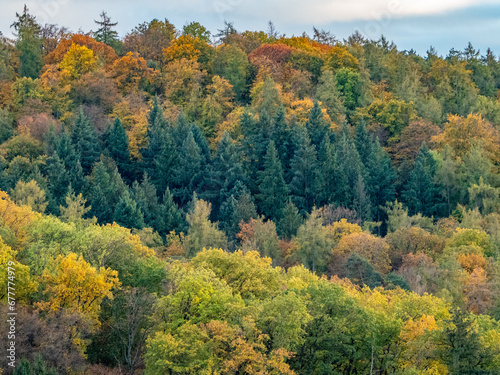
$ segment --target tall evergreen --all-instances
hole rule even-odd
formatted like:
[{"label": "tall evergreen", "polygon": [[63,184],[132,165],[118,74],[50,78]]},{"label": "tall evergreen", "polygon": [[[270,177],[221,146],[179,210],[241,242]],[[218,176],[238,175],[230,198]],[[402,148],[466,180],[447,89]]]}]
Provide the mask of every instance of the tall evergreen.
[{"label": "tall evergreen", "polygon": [[69,134],[63,129],[55,146],[55,150],[58,157],[63,163],[68,174],[69,183],[77,194],[83,192],[86,187],[86,182],[84,177],[83,170],[80,160],[71,141]]},{"label": "tall evergreen", "polygon": [[200,195],[203,199],[212,202],[212,213],[217,213],[222,202],[228,197],[230,192],[238,181],[245,184],[247,179],[235,145],[229,134],[225,132],[221,140],[219,141],[216,154],[205,173],[204,190]]},{"label": "tall evergreen", "polygon": [[318,180],[318,200],[321,205],[330,204],[339,204],[344,202],[345,198],[348,194],[347,178],[343,170],[339,168],[334,145],[331,144],[329,134],[325,134],[323,141],[320,146],[318,154],[319,167]]},{"label": "tall evergreen", "polygon": [[324,118],[322,110],[319,104],[316,100],[312,109],[311,109],[308,121],[306,123],[306,128],[308,132],[311,139],[311,143],[317,147],[318,147],[323,140],[325,135],[329,134],[329,130],[328,123]]},{"label": "tall evergreen", "polygon": [[73,128],[71,136],[71,140],[82,167],[85,174],[89,174],[93,167],[95,162],[99,159],[100,153],[100,147],[97,135],[93,126],[89,118],[84,113],[81,106],[73,123]]},{"label": "tall evergreen", "polygon": [[124,128],[120,120],[116,118],[113,124],[109,126],[106,135],[105,143],[110,157],[114,160],[121,175],[129,185],[134,180],[133,172],[133,168],[130,154],[128,137]]},{"label": "tall evergreen", "polygon": [[132,199],[128,193],[127,193],[122,196],[118,202],[114,211],[114,221],[118,224],[127,228],[136,228],[141,229],[145,226],[144,221],[144,217],[142,212],[140,208],[138,207],[136,202]]},{"label": "tall evergreen", "polygon": [[355,146],[348,133],[347,129],[344,129],[336,144],[336,158],[339,172],[345,176],[345,181],[347,185],[346,194],[343,198],[343,202],[339,202],[342,206],[346,206],[351,209],[354,196],[355,187],[358,180],[358,175],[361,173],[364,177],[365,170],[359,154]]},{"label": "tall evergreen", "polygon": [[372,149],[373,145],[372,138],[366,127],[365,120],[362,118],[356,127],[355,136],[355,145],[361,160],[361,161],[365,167],[367,166],[369,161],[372,154]]},{"label": "tall evergreen", "polygon": [[280,235],[284,238],[288,240],[297,234],[297,229],[304,223],[304,218],[300,215],[299,211],[290,198],[289,198],[288,202],[282,211],[281,219],[278,222],[278,231]]},{"label": "tall evergreen", "polygon": [[161,227],[157,228],[160,235],[165,236],[172,231],[176,231],[178,233],[185,230],[186,225],[184,215],[182,211],[174,201],[173,196],[169,188],[167,188],[162,198],[162,202],[160,206]]},{"label": "tall evergreen", "polygon": [[193,192],[199,187],[204,170],[202,168],[202,158],[200,148],[195,141],[192,131],[190,130],[179,151],[179,161],[175,174],[175,187],[173,191],[175,197],[180,203],[181,207],[187,204],[191,199]]},{"label": "tall evergreen", "polygon": [[443,207],[439,187],[435,181],[435,176],[437,168],[436,162],[432,154],[424,142],[415,160],[413,169],[409,176],[409,180],[404,189],[402,196],[411,214],[415,214],[420,213],[425,216],[432,216],[440,213]]},{"label": "tall evergreen", "polygon": [[230,239],[234,239],[236,234],[240,231],[239,224],[242,222],[247,222],[253,218],[257,218],[257,211],[250,192],[244,184],[238,181],[230,192],[228,197],[223,202],[220,209],[220,226],[226,233]]},{"label": "tall evergreen", "polygon": [[283,176],[282,166],[275,147],[274,141],[271,140],[268,144],[266,154],[263,161],[263,170],[258,173],[258,194],[256,195],[260,212],[269,218],[274,219],[281,217],[281,212],[285,205],[288,194],[288,189]]},{"label": "tall evergreen", "polygon": [[42,46],[41,29],[40,25],[36,22],[36,18],[28,13],[29,10],[25,4],[22,15],[16,13],[17,21],[10,25],[12,26],[17,37],[16,42],[16,47],[20,53],[19,58],[19,72],[21,76],[34,79],[38,78],[40,72],[44,64],[42,56]]},{"label": "tall evergreen", "polygon": [[132,184],[131,194],[131,198],[136,202],[138,207],[142,212],[144,216],[144,222],[147,227],[151,227],[157,230],[160,225],[158,222],[162,220],[160,210],[160,205],[157,194],[157,190],[150,180],[146,172],[140,184],[136,181]]},{"label": "tall evergreen", "polygon": [[397,176],[396,172],[391,162],[390,157],[387,153],[381,146],[377,137],[373,145],[372,151],[366,166],[367,172],[367,191],[370,196],[373,215],[374,220],[378,222],[382,221],[385,217],[385,213],[381,207],[385,206],[387,202],[392,202],[396,199],[395,186]]},{"label": "tall evergreen", "polygon": [[301,143],[294,156],[291,163],[291,172],[293,176],[290,186],[290,190],[293,202],[295,203],[300,212],[304,215],[308,213],[315,204],[318,191],[318,174],[319,176],[317,154],[315,146],[311,144],[310,140],[307,134],[303,135]]}]

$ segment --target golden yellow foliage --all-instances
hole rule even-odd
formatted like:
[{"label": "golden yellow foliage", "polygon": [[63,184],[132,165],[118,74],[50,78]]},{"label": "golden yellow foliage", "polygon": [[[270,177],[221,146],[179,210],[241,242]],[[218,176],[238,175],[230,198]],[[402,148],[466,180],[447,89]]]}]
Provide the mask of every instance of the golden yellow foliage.
[{"label": "golden yellow foliage", "polygon": [[93,51],[87,47],[75,44],[72,44],[66,53],[59,66],[62,71],[64,77],[68,78],[73,79],[79,78],[82,74],[92,71],[97,65],[97,57],[95,57]]},{"label": "golden yellow foliage", "polygon": [[53,271],[46,269],[43,274],[43,279],[46,284],[45,292],[47,301],[43,301],[36,304],[40,310],[57,311],[64,308],[72,312],[82,313],[90,318],[97,327],[100,324],[98,318],[101,303],[104,298],[113,298],[112,289],[118,288],[120,284],[117,271],[112,270],[108,268],[102,268],[98,270],[85,261],[81,255],[78,259],[76,253],[71,253],[65,257],[61,256],[57,257],[55,268]]}]

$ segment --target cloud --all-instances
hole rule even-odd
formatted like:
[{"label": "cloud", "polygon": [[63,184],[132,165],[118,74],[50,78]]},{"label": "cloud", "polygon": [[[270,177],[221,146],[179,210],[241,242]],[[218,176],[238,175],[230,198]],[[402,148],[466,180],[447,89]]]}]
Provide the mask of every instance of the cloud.
[{"label": "cloud", "polygon": [[440,14],[459,9],[486,4],[495,4],[495,0],[384,0],[359,0],[355,1],[337,0],[310,0],[306,2],[302,0],[276,0],[272,1],[258,0],[213,0],[214,7],[222,9],[223,13],[236,15],[245,14],[251,16],[264,16],[277,22],[294,22],[314,24],[324,24],[337,21],[344,22],[352,21],[389,19]]}]

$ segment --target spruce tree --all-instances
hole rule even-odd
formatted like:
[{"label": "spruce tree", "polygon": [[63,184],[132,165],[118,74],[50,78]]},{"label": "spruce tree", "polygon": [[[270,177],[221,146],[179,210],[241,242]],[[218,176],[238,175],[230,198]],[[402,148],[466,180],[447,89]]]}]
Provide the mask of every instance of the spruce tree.
[{"label": "spruce tree", "polygon": [[192,131],[190,130],[179,151],[179,162],[175,174],[175,187],[173,192],[181,207],[187,204],[190,200],[193,193],[199,186],[201,182],[201,177],[204,171],[202,169],[202,158],[200,148],[195,141]]},{"label": "spruce tree", "polygon": [[266,154],[264,158],[264,169],[259,172],[258,187],[259,192],[256,196],[260,212],[269,218],[274,219],[280,217],[282,209],[284,208],[288,194],[288,190],[283,175],[281,163],[279,158],[273,141],[271,140],[268,144]]},{"label": "spruce tree", "polygon": [[409,210],[410,214],[414,215],[420,213],[425,216],[429,217],[440,213],[443,207],[438,185],[435,182],[435,176],[437,168],[436,162],[427,145],[424,142],[415,160],[413,169],[409,176],[409,180],[404,189],[402,196]]},{"label": "spruce tree", "polygon": [[318,147],[323,140],[325,135],[329,134],[329,130],[328,123],[324,118],[322,110],[319,104],[316,100],[313,107],[310,112],[308,121],[306,123],[306,128],[308,132],[311,139],[311,143],[317,147]]},{"label": "spruce tree", "polygon": [[309,137],[305,134],[302,138],[301,143],[294,156],[291,163],[291,172],[293,176],[292,180],[290,184],[290,188],[292,199],[303,216],[309,212],[315,204],[318,190],[318,166],[317,153],[314,145],[311,144]]},{"label": "spruce tree", "polygon": [[365,167],[367,166],[369,161],[372,154],[372,147],[373,145],[372,138],[366,127],[365,120],[362,118],[356,127],[355,142],[356,148],[360,157],[361,161]]},{"label": "spruce tree", "polygon": [[82,106],[80,107],[73,125],[73,130],[71,136],[71,140],[82,167],[85,174],[89,174],[93,167],[95,162],[99,159],[100,153],[100,147],[97,135],[94,128],[91,123],[89,118],[84,114]]},{"label": "spruce tree", "polygon": [[281,237],[285,239],[289,240],[296,235],[298,228],[302,225],[304,220],[299,211],[290,198],[289,198],[288,202],[284,208],[280,219],[278,223],[278,231]]},{"label": "spruce tree", "polygon": [[29,10],[25,4],[22,15],[16,13],[17,21],[10,26],[14,28],[14,32],[17,37],[16,42],[16,47],[20,53],[19,60],[20,65],[19,70],[20,76],[27,77],[34,79],[38,78],[40,71],[44,65],[42,55],[42,46],[41,29],[40,25],[36,22],[36,18],[28,13]]},{"label": "spruce tree", "polygon": [[116,206],[114,213],[114,221],[120,225],[131,229],[136,228],[141,229],[145,226],[143,213],[137,205],[137,203],[132,199],[128,193],[122,196]]},{"label": "spruce tree", "polygon": [[116,163],[118,169],[123,178],[128,184],[132,183],[134,178],[129,146],[129,141],[125,130],[120,120],[116,118],[112,126],[109,125],[105,142],[109,155]]},{"label": "spruce tree", "polygon": [[174,201],[173,196],[168,187],[163,195],[162,202],[160,208],[161,226],[157,229],[160,234],[163,238],[172,231],[176,231],[178,233],[185,230],[186,225],[184,215],[177,205]]},{"label": "spruce tree", "polygon": [[367,172],[367,191],[370,196],[373,215],[374,220],[378,222],[384,220],[386,216],[385,213],[381,207],[385,206],[387,202],[392,202],[396,199],[395,186],[397,176],[396,172],[391,162],[390,157],[384,149],[380,145],[378,137],[373,144],[372,151],[366,166]]},{"label": "spruce tree", "polygon": [[212,202],[212,210],[217,214],[221,204],[230,194],[230,192],[238,181],[244,184],[247,179],[240,161],[240,157],[237,151],[236,146],[230,136],[226,131],[220,141],[219,141],[216,154],[205,173],[204,190],[200,195],[203,199]]}]

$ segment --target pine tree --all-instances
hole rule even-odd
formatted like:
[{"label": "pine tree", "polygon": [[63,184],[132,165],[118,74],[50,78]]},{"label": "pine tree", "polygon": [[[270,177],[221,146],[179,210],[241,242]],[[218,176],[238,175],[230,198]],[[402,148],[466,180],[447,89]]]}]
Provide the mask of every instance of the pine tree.
[{"label": "pine tree", "polygon": [[184,216],[182,212],[174,201],[173,196],[168,187],[164,194],[162,199],[162,203],[160,207],[161,227],[157,229],[161,236],[165,236],[172,231],[176,231],[178,233],[184,230],[186,225]]},{"label": "pine tree", "polygon": [[128,193],[121,197],[115,209],[114,214],[114,221],[120,225],[130,229],[134,228],[141,229],[145,226],[143,214],[139,207],[137,207],[137,203],[132,199]]},{"label": "pine tree", "polygon": [[132,185],[131,194],[131,198],[137,203],[137,207],[141,210],[144,216],[144,220],[145,226],[154,228],[157,231],[159,226],[158,221],[161,220],[160,208],[160,204],[158,200],[157,191],[155,187],[151,182],[146,172],[140,185],[136,180]]},{"label": "pine tree", "polygon": [[236,146],[230,136],[226,131],[218,144],[216,155],[211,162],[205,174],[204,191],[200,196],[204,199],[212,203],[213,211],[218,213],[221,204],[230,194],[230,192],[238,181],[244,184],[247,179],[240,161],[240,157],[237,151]]},{"label": "pine tree", "polygon": [[36,22],[36,18],[28,13],[29,9],[24,5],[23,13],[20,15],[16,12],[17,21],[10,26],[14,28],[15,35],[17,36],[16,47],[19,50],[20,54],[19,58],[20,66],[19,72],[21,76],[34,79],[38,78],[40,72],[43,66],[42,49],[41,29],[40,25]]},{"label": "pine tree", "polygon": [[192,131],[189,131],[187,137],[184,141],[179,151],[179,161],[177,169],[175,172],[175,182],[174,197],[176,197],[182,207],[188,203],[193,193],[199,186],[201,182],[201,177],[204,171],[202,168],[202,158],[199,146],[196,144]]},{"label": "pine tree", "polygon": [[367,221],[371,219],[371,209],[370,198],[367,192],[364,181],[363,176],[359,172],[357,181],[355,187],[353,204],[353,208],[356,212],[357,216],[363,221]]},{"label": "pine tree", "polygon": [[100,155],[100,146],[96,132],[89,119],[85,115],[81,106],[73,125],[73,130],[71,136],[71,140],[84,172],[86,174],[90,173],[95,163],[98,159]]},{"label": "pine tree", "polygon": [[439,193],[439,188],[435,182],[435,177],[437,166],[436,162],[428,147],[424,142],[415,160],[413,169],[409,176],[409,180],[404,189],[402,196],[409,210],[410,214],[414,215],[420,213],[425,216],[429,217],[440,213],[442,209],[442,200]]},{"label": "pine tree", "polygon": [[397,175],[395,170],[391,162],[390,157],[384,149],[380,145],[378,137],[373,145],[372,151],[366,166],[367,170],[367,191],[370,196],[373,215],[375,221],[379,222],[387,217],[381,207],[385,206],[387,202],[391,202],[395,200],[396,196],[395,191],[395,186]]},{"label": "pine tree", "polygon": [[290,198],[289,198],[288,202],[284,208],[282,212],[281,218],[278,223],[278,231],[281,237],[285,239],[289,240],[296,235],[298,229],[303,223],[303,218],[300,214],[299,211]]},{"label": "pine tree", "polygon": [[63,129],[58,141],[55,146],[55,150],[59,160],[63,162],[68,175],[69,180],[68,182],[77,193],[83,192],[86,187],[86,183],[83,172],[83,169],[81,165],[80,160],[71,141],[69,134]]},{"label": "pine tree", "polygon": [[322,205],[331,204],[339,204],[345,201],[345,198],[348,194],[347,178],[343,170],[339,169],[335,149],[330,141],[330,137],[326,134],[320,146],[318,154],[319,167],[318,180],[318,200]]},{"label": "pine tree", "polygon": [[129,184],[133,182],[133,170],[130,153],[128,137],[120,120],[116,118],[112,126],[108,127],[107,135],[105,143],[110,156],[116,163],[118,169],[125,181]]},{"label": "pine tree", "polygon": [[336,158],[339,172],[346,183],[347,188],[345,190],[346,195],[343,197],[343,201],[338,203],[347,208],[352,208],[352,204],[354,197],[353,193],[355,190],[356,184],[358,180],[358,176],[360,173],[364,176],[365,171],[358,152],[348,133],[347,129],[344,129],[336,145]]},{"label": "pine tree", "polygon": [[444,361],[448,366],[450,373],[455,374],[487,374],[491,373],[486,366],[492,362],[492,355],[481,343],[480,336],[475,327],[473,316],[460,308],[454,308],[452,314],[451,325],[444,329],[446,347],[443,356]]},{"label": "pine tree", "polygon": [[47,178],[48,180],[47,191],[49,199],[48,212],[57,215],[59,214],[59,206],[63,203],[68,192],[69,182],[70,178],[64,164],[55,153],[53,156],[48,157],[46,162],[47,168]]},{"label": "pine tree", "polygon": [[210,148],[206,137],[202,131],[201,130],[199,126],[194,123],[193,122],[191,129],[193,133],[193,136],[195,141],[199,147],[202,158],[202,165],[207,165],[210,161]]},{"label": "pine tree", "polygon": [[251,194],[246,186],[241,181],[237,181],[235,185],[221,205],[220,210],[220,225],[230,239],[234,239],[239,230],[239,224],[242,222],[247,222],[251,219],[257,217],[256,207],[252,199]]},{"label": "pine tree", "polygon": [[288,190],[283,176],[282,167],[273,141],[271,140],[268,144],[266,154],[264,158],[264,169],[259,172],[258,187],[259,192],[256,197],[258,201],[258,205],[260,210],[266,217],[274,219],[280,217],[282,209],[284,208],[288,194]]},{"label": "pine tree", "polygon": [[356,127],[355,142],[356,149],[360,157],[361,161],[365,167],[367,166],[369,161],[372,154],[372,147],[373,145],[372,138],[366,127],[364,119],[361,119]]},{"label": "pine tree", "polygon": [[290,188],[293,200],[300,212],[304,215],[310,211],[315,203],[318,189],[318,166],[317,153],[314,145],[311,145],[309,137],[305,134],[302,138],[302,141],[293,158],[291,164],[291,170],[293,177],[290,184]]},{"label": "pine tree", "polygon": [[94,38],[98,41],[102,42],[110,46],[116,50],[118,50],[120,46],[120,41],[117,32],[113,29],[118,23],[116,22],[112,23],[110,17],[108,17],[106,12],[102,11],[100,15],[101,19],[100,21],[93,20],[99,26],[98,30],[94,32]]},{"label": "pine tree", "polygon": [[327,121],[324,118],[322,110],[319,104],[316,100],[313,107],[310,112],[308,121],[306,123],[306,128],[309,134],[312,144],[318,147],[323,140],[325,135],[329,134],[329,129]]}]

